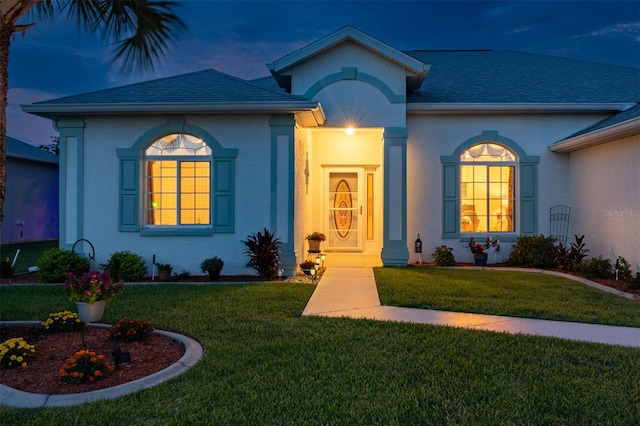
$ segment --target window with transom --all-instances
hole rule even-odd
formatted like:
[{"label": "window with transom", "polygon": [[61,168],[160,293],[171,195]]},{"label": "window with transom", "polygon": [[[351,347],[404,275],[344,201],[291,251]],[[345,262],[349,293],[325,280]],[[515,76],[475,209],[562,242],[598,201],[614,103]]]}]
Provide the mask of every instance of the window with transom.
[{"label": "window with transom", "polygon": [[162,137],[152,142],[144,151],[144,213],[146,227],[177,226],[207,226],[211,225],[212,198],[211,194],[212,182],[212,151],[202,139],[183,133],[174,133]]},{"label": "window with transom", "polygon": [[465,150],[460,156],[459,180],[460,184],[460,233],[515,232],[516,176],[517,158],[516,154],[504,146],[493,143],[479,143]]}]

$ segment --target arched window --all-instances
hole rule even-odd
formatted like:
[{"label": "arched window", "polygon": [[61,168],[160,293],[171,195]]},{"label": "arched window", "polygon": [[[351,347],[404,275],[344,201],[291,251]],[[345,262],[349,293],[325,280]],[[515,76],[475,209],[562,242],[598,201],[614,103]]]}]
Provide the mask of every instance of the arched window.
[{"label": "arched window", "polygon": [[517,235],[533,235],[537,233],[537,166],[539,162],[539,156],[528,155],[515,141],[500,135],[494,130],[487,130],[466,140],[455,148],[452,154],[439,156],[442,166],[442,237],[446,239],[458,238],[475,233],[491,233],[502,232],[501,241],[515,241]]},{"label": "arched window", "polygon": [[138,232],[144,236],[199,236],[234,232],[234,184],[236,149],[223,148],[213,135],[179,117],[173,117],[145,132],[128,148],[116,148],[120,164],[119,195],[119,232]]},{"label": "arched window", "polygon": [[515,170],[517,163],[517,157],[512,151],[498,144],[485,142],[474,145],[464,151],[460,156],[460,232],[515,232]]},{"label": "arched window", "polygon": [[517,155],[506,147],[494,143],[484,142],[472,146],[465,150],[460,156],[459,180],[460,184],[460,229],[461,233],[515,232],[515,215],[516,195],[515,172],[517,165]]},{"label": "arched window", "polygon": [[144,198],[145,220],[145,226],[184,226],[211,225],[212,151],[202,139],[183,133],[173,133],[155,140],[144,150],[144,174],[145,194]]}]

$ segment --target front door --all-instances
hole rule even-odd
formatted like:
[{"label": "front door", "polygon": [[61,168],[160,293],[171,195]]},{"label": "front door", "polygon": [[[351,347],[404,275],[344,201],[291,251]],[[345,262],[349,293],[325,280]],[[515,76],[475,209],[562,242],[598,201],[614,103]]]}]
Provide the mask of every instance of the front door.
[{"label": "front door", "polygon": [[327,235],[327,239],[324,249],[336,252],[361,252],[363,247],[363,211],[366,207],[362,195],[362,176],[363,172],[361,168],[327,168],[325,178],[325,221],[324,228]]}]

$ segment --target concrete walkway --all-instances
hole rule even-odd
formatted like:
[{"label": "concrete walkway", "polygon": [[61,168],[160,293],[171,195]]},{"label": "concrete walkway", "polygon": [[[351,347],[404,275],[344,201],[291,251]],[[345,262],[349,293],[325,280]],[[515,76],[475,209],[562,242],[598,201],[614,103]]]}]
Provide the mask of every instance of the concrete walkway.
[{"label": "concrete walkway", "polygon": [[301,315],[310,316],[343,317],[440,325],[515,334],[526,334],[633,347],[640,347],[640,328],[520,318],[501,316],[451,312],[386,306],[381,306],[372,268],[351,268],[329,267],[325,271],[317,287]]}]

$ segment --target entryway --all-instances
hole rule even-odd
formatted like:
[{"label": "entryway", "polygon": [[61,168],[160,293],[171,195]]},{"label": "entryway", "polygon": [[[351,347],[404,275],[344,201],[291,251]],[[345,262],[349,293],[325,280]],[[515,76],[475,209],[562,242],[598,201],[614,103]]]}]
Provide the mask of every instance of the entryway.
[{"label": "entryway", "polygon": [[377,166],[325,166],[324,171],[324,189],[323,228],[327,238],[324,244],[324,250],[327,255],[327,264],[331,266],[351,266],[356,267],[381,265],[380,252],[377,242],[380,236],[376,229],[376,218],[381,216],[376,214],[377,204],[382,201],[376,195]]}]

